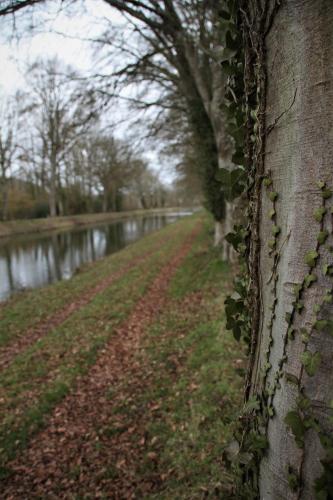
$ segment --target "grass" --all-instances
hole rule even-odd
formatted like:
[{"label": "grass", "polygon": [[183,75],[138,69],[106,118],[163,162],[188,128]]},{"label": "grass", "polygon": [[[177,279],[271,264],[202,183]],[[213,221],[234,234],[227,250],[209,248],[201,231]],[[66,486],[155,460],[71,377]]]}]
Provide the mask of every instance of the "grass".
[{"label": "grass", "polygon": [[[75,386],[77,378],[88,371],[107,342],[111,341],[115,328],[125,320],[159,271],[176,252],[199,218],[203,221],[203,229],[195,239],[189,253],[172,278],[168,288],[165,308],[146,329],[133,366],[126,370],[120,382],[108,388],[107,395],[111,408],[109,421],[99,423],[98,434],[104,438],[94,444],[96,452],[107,458],[107,463],[94,463],[93,474],[106,484],[135,483],[135,495],[141,498],[158,499],[233,498],[233,479],[224,467],[223,448],[230,439],[241,402],[245,361],[243,349],[225,329],[224,298],[231,281],[231,271],[210,244],[212,223],[208,216],[197,215],[178,222],[91,266],[86,266],[83,272],[68,282],[62,282],[6,304],[2,311],[2,322],[12,324],[10,341],[24,331],[24,311],[31,311],[37,302],[41,317],[47,317],[50,298],[55,297],[54,311],[61,307],[72,294],[76,296],[101,278],[145,253],[149,256],[98,295],[93,300],[19,355],[2,374],[0,389],[1,410],[0,435],[0,477],[7,478],[11,473],[8,461],[29,445],[30,437],[44,426],[51,411]],[[128,481],[112,456],[113,451],[126,458],[128,476],[136,479]],[[74,464],[64,474],[74,481],[82,474],[81,466]],[[74,498],[89,498],[90,493],[76,484]]]},{"label": "grass", "polygon": [[[221,263],[217,252],[209,246],[208,223],[206,229],[196,241],[190,254],[176,273],[169,289],[171,300],[168,307],[147,332],[144,343],[145,349],[140,359],[141,366],[146,367],[142,374],[142,390],[138,392],[137,381],[134,389],[132,379],[127,380],[122,390],[127,396],[114,409],[114,414],[123,417],[122,432],[134,425],[139,413],[144,428],[142,432],[147,438],[147,444],[136,461],[139,465],[136,471],[138,489],[136,493],[144,498],[159,499],[233,498],[233,479],[223,466],[223,448],[231,438],[234,425],[241,405],[244,370],[244,353],[241,346],[235,342],[230,332],[226,332],[223,305],[224,295],[230,279],[230,272],[226,264]],[[134,405],[130,404],[132,392],[136,394]],[[195,294],[200,294],[200,302],[195,302]],[[111,423],[107,431],[112,436],[113,429]],[[115,394],[110,389],[110,399],[114,400]],[[113,432],[119,432],[119,426]],[[191,306],[191,296],[194,302]]]},{"label": "grass", "polygon": [[[102,294],[98,294],[90,303],[70,316],[64,323],[50,332],[16,357],[6,370],[2,372],[0,380],[0,398],[2,402],[0,410],[0,463],[4,464],[16,454],[17,450],[25,447],[31,435],[41,428],[48,413],[73,387],[78,376],[86,372],[95,361],[99,351],[111,337],[115,327],[123,321],[149,285],[155,275],[181,244],[195,223],[195,218],[190,218],[179,223],[167,227],[158,234],[151,235],[121,252],[113,255],[96,264],[98,273],[93,266],[88,266],[87,271],[82,273],[78,288],[83,291],[92,274],[101,278],[105,276],[106,268],[109,273],[128,263],[137,256],[148,252],[162,242],[162,247],[147,259],[131,270],[105,290]],[[31,300],[28,293],[25,301],[10,301],[4,309],[5,323],[7,323],[11,310],[15,309],[20,320],[16,322],[16,327],[22,330],[24,326],[24,314],[20,312],[20,304],[25,311],[26,301],[31,307]],[[68,281],[48,287],[48,298],[57,292],[60,296],[68,286]],[[48,302],[44,297],[40,304],[44,314],[48,313]],[[36,298],[36,291],[30,293]],[[77,283],[71,285],[76,288]]]},{"label": "grass", "polygon": [[177,237],[180,225],[171,225],[164,231],[152,234],[134,244],[130,245],[120,252],[94,263],[84,265],[76,275],[71,280],[64,280],[43,288],[19,293],[0,307],[0,347],[5,346],[17,338],[28,329],[47,319],[69,303],[78,299],[87,288],[91,288],[108,275],[127,265],[131,260],[140,257],[146,253],[158,248],[161,244],[163,239]]},{"label": "grass", "polygon": [[[159,470],[169,471],[162,487],[149,497],[154,498],[201,498],[205,495],[225,498],[232,489],[232,479],[224,469],[222,458],[223,447],[231,437],[233,421],[236,417],[241,403],[242,383],[242,370],[236,368],[243,365],[243,356],[230,333],[225,331],[223,310],[218,302],[223,303],[223,282],[226,277],[223,267],[213,258],[206,267],[205,255],[201,255],[201,265],[207,272],[204,279],[206,288],[204,305],[197,318],[195,326],[190,325],[183,339],[178,337],[177,330],[183,331],[183,325],[174,309],[168,312],[152,332],[160,338],[166,332],[172,331],[173,335],[158,343],[159,349],[154,348],[150,350],[150,362],[164,363],[165,369],[161,372],[151,395],[153,399],[159,398],[162,390],[162,419],[163,425],[152,422],[148,427],[148,432],[159,437],[160,457]],[[174,366],[167,363],[171,354],[176,354],[182,367],[178,377],[174,377]],[[200,260],[198,254],[187,263],[194,273]],[[200,284],[202,284],[203,275],[200,271],[197,275]],[[208,285],[213,285],[215,289],[213,294]],[[220,278],[221,284],[216,287],[216,281]],[[222,291],[221,295],[215,295],[218,289]],[[184,283],[184,278],[177,283]]]}]

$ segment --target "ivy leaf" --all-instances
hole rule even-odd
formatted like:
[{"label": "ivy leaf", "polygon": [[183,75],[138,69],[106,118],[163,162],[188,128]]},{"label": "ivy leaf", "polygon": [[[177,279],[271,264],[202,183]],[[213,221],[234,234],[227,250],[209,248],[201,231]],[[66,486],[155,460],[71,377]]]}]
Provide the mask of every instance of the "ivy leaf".
[{"label": "ivy leaf", "polygon": [[293,292],[296,297],[296,299],[299,299],[300,295],[301,290],[302,292],[303,285],[301,284],[295,284],[293,288]]},{"label": "ivy leaf", "polygon": [[318,368],[321,361],[321,356],[319,352],[316,352],[312,354],[310,351],[306,351],[302,354],[301,359],[303,365],[304,365],[306,373],[310,376],[314,376]]},{"label": "ivy leaf", "polygon": [[[243,121],[241,125],[240,125],[236,123],[232,123],[231,119],[229,119],[228,130],[229,135],[231,135],[234,139],[238,147],[242,147],[243,141],[244,143],[245,133],[245,129]],[[237,98],[233,92],[234,99],[238,99]],[[234,115],[232,118],[233,118],[235,122],[235,118]]]},{"label": "ivy leaf", "polygon": [[275,225],[272,228],[272,232],[273,236],[275,236],[279,234],[281,230],[281,228],[279,226]]},{"label": "ivy leaf", "polygon": [[326,275],[333,275],[333,266],[328,264],[324,264],[322,268],[323,274]]},{"label": "ivy leaf", "polygon": [[303,440],[304,434],[306,430],[302,419],[298,411],[289,411],[284,420],[286,424],[291,430],[295,438],[295,440],[298,445],[298,446],[302,447],[304,443]]},{"label": "ivy leaf", "polygon": [[233,232],[229,233],[225,236],[226,241],[231,244],[236,251],[238,251],[238,248],[239,244],[243,242],[243,238],[241,234],[238,232],[239,233]]},{"label": "ivy leaf", "polygon": [[329,189],[325,189],[322,191],[322,195],[323,199],[329,199],[332,195],[332,191]]},{"label": "ivy leaf", "polygon": [[333,302],[333,296],[331,292],[330,292],[326,294],[325,295],[323,298],[323,302],[328,304],[332,304]]},{"label": "ivy leaf", "polygon": [[243,410],[244,414],[248,414],[252,412],[253,411],[258,411],[260,408],[260,401],[254,396],[250,398],[249,399],[246,403]]},{"label": "ivy leaf", "polygon": [[309,409],[311,405],[311,401],[306,397],[301,394],[297,399],[297,405],[299,409],[304,411]]},{"label": "ivy leaf", "polygon": [[269,199],[273,202],[278,198],[278,193],[273,191],[270,191],[268,197],[269,195]]},{"label": "ivy leaf", "polygon": [[292,315],[290,312],[287,312],[285,315],[285,319],[287,323],[289,323],[291,319]]},{"label": "ivy leaf", "polygon": [[307,253],[305,257],[305,262],[310,268],[315,267],[316,263],[316,261],[319,255],[317,251],[316,250],[312,250]]},{"label": "ivy leaf", "polygon": [[244,154],[242,149],[238,149],[234,154],[232,157],[232,162],[237,165],[244,165],[245,161]]},{"label": "ivy leaf", "polygon": [[310,337],[309,333],[306,328],[302,328],[300,329],[302,342],[306,344],[309,342]]},{"label": "ivy leaf", "polygon": [[301,301],[296,301],[292,303],[295,308],[299,313],[303,310],[304,306],[304,303]]},{"label": "ivy leaf", "polygon": [[290,467],[288,469],[288,483],[290,488],[294,493],[299,487],[300,481],[298,476],[296,472]]},{"label": "ivy leaf", "polygon": [[316,432],[320,432],[320,430],[321,430],[319,425],[315,418],[311,417],[308,417],[304,419],[304,424],[307,429],[313,428],[312,429],[316,430]]},{"label": "ivy leaf", "polygon": [[321,207],[317,209],[313,212],[314,217],[316,221],[321,222],[323,218],[323,217],[326,213],[327,210],[323,207]]},{"label": "ivy leaf", "polygon": [[271,405],[267,407],[267,413],[269,418],[273,418],[275,414],[275,410],[273,406]]},{"label": "ivy leaf", "polygon": [[237,440],[232,440],[229,444],[224,450],[223,455],[225,459],[229,462],[234,462],[237,458],[239,454],[240,450],[240,446]]},{"label": "ivy leaf", "polygon": [[272,218],[276,215],[276,211],[275,209],[271,209],[268,214],[270,219],[274,219]]},{"label": "ivy leaf", "polygon": [[292,326],[291,325],[288,329],[287,333],[288,337],[290,340],[294,340],[295,336],[295,331],[296,331],[294,327]]},{"label": "ivy leaf", "polygon": [[308,288],[309,288],[313,282],[315,282],[317,280],[317,276],[315,274],[311,273],[312,274],[307,274],[304,279],[304,283],[307,289]]},{"label": "ivy leaf", "polygon": [[246,312],[246,308],[244,304],[244,301],[239,294],[240,293],[235,292],[232,296],[228,296],[225,301],[225,309],[227,320],[226,328],[230,331],[231,329],[236,340],[240,339],[242,332],[246,332],[247,325]]},{"label": "ivy leaf", "polygon": [[269,187],[272,183],[272,179],[268,177],[266,177],[265,179],[264,177],[263,183],[265,187]]},{"label": "ivy leaf", "polygon": [[332,335],[333,335],[333,320],[317,320],[314,325],[315,328],[320,331],[327,329],[327,332]]},{"label": "ivy leaf", "polygon": [[268,448],[268,440],[266,436],[258,433],[252,432],[249,436],[247,440],[247,444],[248,444],[251,451],[262,451]]},{"label": "ivy leaf", "polygon": [[328,320],[317,320],[314,324],[314,328],[319,331],[321,331],[325,329],[328,325]]},{"label": "ivy leaf", "polygon": [[239,196],[244,190],[246,186],[247,177],[244,169],[240,168],[229,170],[225,168],[222,168],[218,170],[216,177],[221,183],[224,194],[227,201],[232,201]]},{"label": "ivy leaf", "polygon": [[329,234],[327,230],[325,230],[318,233],[317,240],[320,245],[324,244]]}]

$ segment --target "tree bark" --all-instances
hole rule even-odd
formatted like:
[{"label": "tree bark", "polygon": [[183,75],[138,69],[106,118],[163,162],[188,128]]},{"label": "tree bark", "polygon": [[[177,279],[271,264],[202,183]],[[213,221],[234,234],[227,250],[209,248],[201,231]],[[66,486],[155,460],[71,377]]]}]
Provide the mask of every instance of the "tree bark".
[{"label": "tree bark", "polygon": [[56,158],[51,158],[50,165],[50,179],[49,194],[49,198],[50,216],[52,217],[56,217],[57,215],[57,167]]},{"label": "tree bark", "polygon": [[[297,499],[308,500],[316,498],[314,483],[323,473],[322,461],[326,455],[318,435],[332,435],[332,412],[330,405],[333,398],[333,338],[325,327],[319,328],[317,321],[329,321],[333,316],[333,307],[328,298],[326,303],[324,298],[332,289],[332,279],[325,266],[333,265],[332,248],[332,197],[325,198],[323,194],[326,188],[333,188],[332,158],[333,154],[333,4],[331,0],[285,0],[278,11],[265,42],[267,86],[266,101],[266,137],[264,173],[273,183],[267,188],[262,186],[259,230],[260,238],[259,272],[261,299],[260,320],[251,384],[251,393],[255,395],[272,392],[268,399],[274,413],[268,421],[268,451],[260,466],[260,498],[267,500]],[[304,432],[304,445],[297,444],[291,426],[284,421],[290,411],[296,411],[300,418],[299,425],[308,422],[311,413],[321,430],[312,426]],[[316,373],[309,374],[304,358],[319,353],[320,362]],[[319,252],[312,269],[306,257],[309,251]],[[299,396],[305,397],[310,403],[310,409],[300,409]],[[304,284],[304,278],[310,274],[317,280],[308,287]],[[326,209],[321,222],[314,214],[315,209]],[[325,489],[327,495],[319,498],[332,498],[332,484]],[[271,248],[272,230],[276,238],[276,252]],[[277,212],[272,221],[268,214],[273,208]],[[325,243],[318,243],[317,238],[321,231]],[[294,287],[301,286],[299,301]],[[327,183],[321,188],[318,182]],[[291,487],[291,475],[295,481]]]},{"label": "tree bark", "polygon": [[[225,234],[223,223],[223,221],[215,221],[214,224],[214,247],[218,247],[224,244],[223,243],[223,242]],[[224,254],[224,251],[222,256],[224,260],[227,260],[227,255]]]},{"label": "tree bark", "polygon": [[103,193],[103,201],[102,210],[104,213],[108,212],[108,211],[109,193],[107,188],[105,187],[104,186]]},{"label": "tree bark", "polygon": [[1,183],[2,199],[1,216],[2,221],[6,221],[8,217],[8,181],[5,177]]}]

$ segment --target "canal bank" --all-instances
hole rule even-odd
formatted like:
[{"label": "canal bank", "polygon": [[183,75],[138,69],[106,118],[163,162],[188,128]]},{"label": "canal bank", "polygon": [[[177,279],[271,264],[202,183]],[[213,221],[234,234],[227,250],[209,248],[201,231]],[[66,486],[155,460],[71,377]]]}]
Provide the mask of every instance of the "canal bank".
[{"label": "canal bank", "polygon": [[60,217],[50,217],[43,219],[26,219],[0,222],[0,242],[2,237],[3,238],[26,234],[73,229],[77,227],[81,227],[120,220],[133,217],[163,214],[191,210],[186,208],[174,207],[172,208],[142,210],[88,214]]},{"label": "canal bank", "polygon": [[202,213],[181,220],[143,238],[123,250],[84,268],[71,279],[18,295],[0,308],[0,479],[0,498],[143,498],[230,498],[235,479],[225,467],[222,457],[223,447],[230,441],[241,405],[244,366],[242,347],[224,327],[224,299],[232,277],[227,265],[220,260],[220,252],[212,246],[213,219]]},{"label": "canal bank", "polygon": [[81,224],[68,228],[64,227],[51,231],[33,232],[0,239],[0,301],[6,300],[14,293],[28,289],[38,288],[64,279],[68,279],[84,265],[90,262],[96,261],[118,251],[140,239],[191,213],[189,212],[172,212],[168,210],[161,212],[146,212],[142,215],[130,216],[102,221],[96,221],[89,224]]}]

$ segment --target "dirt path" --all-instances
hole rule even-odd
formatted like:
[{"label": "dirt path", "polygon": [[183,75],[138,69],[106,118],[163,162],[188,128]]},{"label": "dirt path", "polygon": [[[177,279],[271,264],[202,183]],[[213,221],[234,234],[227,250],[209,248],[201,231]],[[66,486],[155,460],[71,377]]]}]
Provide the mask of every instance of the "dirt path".
[{"label": "dirt path", "polygon": [[[165,306],[168,300],[167,291],[171,278],[190,250],[194,239],[201,228],[198,224],[178,252],[160,272],[146,293],[136,305],[129,318],[117,331],[87,376],[82,377],[78,382],[76,390],[57,406],[50,417],[47,428],[32,439],[28,450],[8,465],[13,471],[13,475],[3,484],[1,498],[11,499],[38,498],[83,498],[75,496],[80,492],[85,492],[84,498],[135,498],[131,477],[120,483],[107,475],[108,464],[120,471],[126,466],[125,454],[121,447],[115,449],[102,446],[102,441],[107,439],[106,435],[100,436],[99,430],[107,425],[113,415],[112,395],[108,394],[110,387],[115,389],[118,399],[122,397],[121,384],[126,376],[136,373],[136,381],[140,382],[140,366],[137,365],[136,356],[140,348],[140,341],[146,328]],[[130,434],[134,434],[138,431],[134,428],[126,430]],[[144,437],[138,435],[138,447]],[[136,419],[140,424],[140,410]],[[75,471],[80,471],[76,477]]]},{"label": "dirt path", "polygon": [[72,314],[81,309],[94,299],[97,294],[101,293],[117,280],[121,279],[125,274],[148,259],[153,253],[157,252],[167,242],[164,238],[154,250],[134,259],[127,265],[115,272],[113,272],[91,288],[83,292],[79,298],[73,301],[54,313],[54,314],[30,328],[17,338],[1,349],[0,358],[0,372],[6,369],[17,355],[18,355],[34,343],[50,332],[52,329],[56,328],[66,321]]}]

